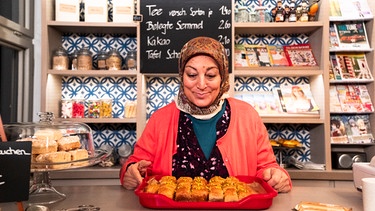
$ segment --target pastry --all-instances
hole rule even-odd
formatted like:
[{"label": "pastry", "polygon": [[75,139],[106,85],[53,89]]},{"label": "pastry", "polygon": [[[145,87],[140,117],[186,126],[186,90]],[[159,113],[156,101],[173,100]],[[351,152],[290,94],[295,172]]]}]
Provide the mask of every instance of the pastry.
[{"label": "pastry", "polygon": [[65,151],[77,149],[81,147],[81,145],[80,140],[78,136],[66,136],[61,138],[57,141],[58,145],[58,150],[61,151]]},{"label": "pastry", "polygon": [[[68,151],[71,155],[71,161],[76,161],[79,160],[86,159],[90,156],[88,156],[88,151],[85,149],[78,149],[74,150]],[[88,165],[89,162],[86,160],[87,161],[73,162],[72,163],[72,165],[75,166],[81,166]]]},{"label": "pastry", "polygon": [[38,139],[48,140],[52,140],[56,141],[63,137],[63,135],[61,131],[56,129],[40,129],[42,130],[38,130],[34,133],[34,137],[36,137]]},{"label": "pastry", "polygon": [[41,154],[53,152],[57,152],[58,148],[57,142],[53,140],[39,139],[39,138],[37,139],[33,139],[32,142],[32,154]]},{"label": "pastry", "polygon": [[[49,165],[46,167],[50,168],[55,169],[62,169],[69,168],[71,165],[70,160],[71,162],[71,154],[68,152],[63,151],[59,151],[57,152],[53,152],[49,153],[41,154],[36,157],[36,162],[41,163],[51,164],[52,163],[62,163],[60,164]],[[69,163],[64,163],[67,162]]]}]

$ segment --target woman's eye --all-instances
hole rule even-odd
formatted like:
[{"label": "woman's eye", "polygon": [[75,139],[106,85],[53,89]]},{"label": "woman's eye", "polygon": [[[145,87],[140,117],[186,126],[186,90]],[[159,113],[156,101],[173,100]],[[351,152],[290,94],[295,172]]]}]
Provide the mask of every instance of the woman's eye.
[{"label": "woman's eye", "polygon": [[189,79],[190,78],[193,78],[197,76],[196,74],[188,74]]},{"label": "woman's eye", "polygon": [[212,79],[216,77],[216,75],[207,75],[207,79],[208,78]]}]

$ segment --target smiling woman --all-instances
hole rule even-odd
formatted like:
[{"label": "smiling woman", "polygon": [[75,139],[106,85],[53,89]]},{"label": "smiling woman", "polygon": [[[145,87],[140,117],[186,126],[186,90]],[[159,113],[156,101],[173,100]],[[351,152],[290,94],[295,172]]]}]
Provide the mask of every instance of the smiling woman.
[{"label": "smiling woman", "polygon": [[0,113],[5,123],[20,121],[31,121],[32,117],[33,99],[33,79],[34,73],[33,66],[34,50],[33,45],[34,29],[33,25],[34,19],[34,1],[16,0],[4,0],[0,2],[0,94]]}]

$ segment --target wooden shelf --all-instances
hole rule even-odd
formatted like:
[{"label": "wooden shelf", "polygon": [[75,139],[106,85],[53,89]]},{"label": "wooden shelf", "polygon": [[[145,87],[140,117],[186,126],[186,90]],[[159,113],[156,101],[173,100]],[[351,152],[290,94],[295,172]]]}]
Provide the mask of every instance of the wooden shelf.
[{"label": "wooden shelf", "polygon": [[48,70],[47,74],[66,76],[99,76],[97,77],[103,76],[101,77],[108,76],[137,76],[137,71],[121,70],[116,71],[104,70],[90,70],[86,71],[72,70]]},{"label": "wooden shelf", "polygon": [[72,22],[49,21],[48,21],[47,24],[48,26],[56,29],[57,30],[61,32],[80,33],[111,33],[132,34],[136,35],[138,23],[118,23],[108,22],[104,23]]},{"label": "wooden shelf", "polygon": [[62,118],[56,118],[57,120],[64,121],[80,122],[85,123],[137,123],[136,118],[70,118],[66,119]]},{"label": "wooden shelf", "polygon": [[310,34],[315,31],[322,28],[324,24],[320,21],[316,21],[316,22],[286,22],[278,23],[274,22],[266,23],[234,23],[233,25],[235,29],[235,33],[238,34]]}]

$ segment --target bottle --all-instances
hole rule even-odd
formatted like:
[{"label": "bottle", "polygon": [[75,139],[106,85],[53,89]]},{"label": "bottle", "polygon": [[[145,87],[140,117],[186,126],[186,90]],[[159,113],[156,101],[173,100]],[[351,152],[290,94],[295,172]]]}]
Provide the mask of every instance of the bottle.
[{"label": "bottle", "polygon": [[120,146],[117,151],[117,152],[119,156],[119,163],[121,166],[126,162],[128,158],[132,153],[132,147],[129,145],[125,144],[121,146]]},{"label": "bottle", "polygon": [[78,70],[78,52],[76,51],[74,51],[72,55],[71,53],[71,70]]},{"label": "bottle", "polygon": [[53,63],[52,68],[55,70],[68,70],[69,66],[69,60],[68,55],[66,51],[63,47],[60,47],[54,52],[53,57]]},{"label": "bottle", "polygon": [[108,56],[106,60],[107,66],[109,71],[110,70],[121,70],[122,63],[122,59],[119,53],[116,49],[112,49],[108,52]]},{"label": "bottle", "polygon": [[97,60],[97,68],[100,70],[107,70],[106,59],[107,61],[107,53],[104,49],[102,50],[98,53]]},{"label": "bottle", "polygon": [[78,53],[78,58],[77,62],[78,66],[78,70],[92,70],[92,54],[89,49],[88,47],[83,47]]},{"label": "bottle", "polygon": [[89,100],[88,101],[88,118],[99,118],[100,116],[101,108],[101,104],[100,100],[96,99],[91,99]]},{"label": "bottle", "polygon": [[137,66],[136,51],[130,51],[126,57],[126,61],[125,62],[128,69],[129,70],[136,70]]}]

